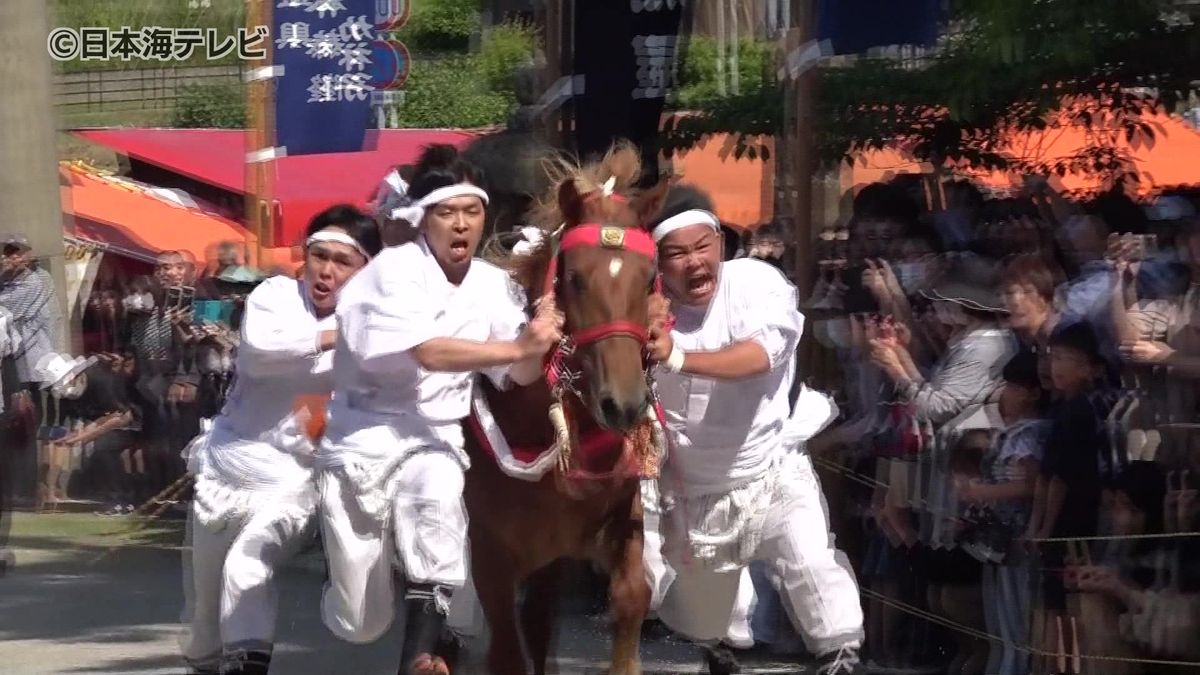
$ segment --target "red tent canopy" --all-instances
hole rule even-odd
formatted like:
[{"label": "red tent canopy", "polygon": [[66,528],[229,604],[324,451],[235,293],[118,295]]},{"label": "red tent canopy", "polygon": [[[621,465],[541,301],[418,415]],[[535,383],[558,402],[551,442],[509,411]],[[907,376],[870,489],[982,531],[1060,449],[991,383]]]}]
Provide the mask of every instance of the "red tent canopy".
[{"label": "red tent canopy", "polygon": [[[382,130],[374,151],[284,157],[271,162],[275,169],[272,197],[278,204],[277,247],[294,244],[312,217],[332,204],[345,203],[364,206],[380,181],[393,165],[415,162],[423,146],[435,143],[447,143],[462,147],[476,137],[474,133],[458,130]],[[76,135],[109,148],[120,154],[231,192],[245,194],[246,133],[239,130],[209,129],[154,129],[121,128],[74,130]]]}]

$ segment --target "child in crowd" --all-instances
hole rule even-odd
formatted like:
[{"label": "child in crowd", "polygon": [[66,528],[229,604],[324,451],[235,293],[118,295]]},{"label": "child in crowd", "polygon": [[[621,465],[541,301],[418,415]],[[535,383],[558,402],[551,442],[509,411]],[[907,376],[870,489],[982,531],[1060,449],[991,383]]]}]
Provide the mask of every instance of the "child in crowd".
[{"label": "child in crowd", "polygon": [[1004,675],[1019,675],[1028,672],[1029,664],[1027,653],[1016,650],[1015,645],[1028,645],[1031,610],[1030,562],[1018,539],[1028,526],[1049,423],[1043,416],[1048,395],[1041,386],[1037,356],[1031,351],[1021,351],[1008,362],[1003,371],[1004,382],[999,401],[999,411],[1005,427],[994,437],[982,464],[982,480],[959,481],[955,487],[959,500],[968,505],[974,521],[981,524],[963,543],[963,547],[985,564],[983,580],[984,608],[989,631],[1004,638],[1005,644],[993,643],[986,672]]}]

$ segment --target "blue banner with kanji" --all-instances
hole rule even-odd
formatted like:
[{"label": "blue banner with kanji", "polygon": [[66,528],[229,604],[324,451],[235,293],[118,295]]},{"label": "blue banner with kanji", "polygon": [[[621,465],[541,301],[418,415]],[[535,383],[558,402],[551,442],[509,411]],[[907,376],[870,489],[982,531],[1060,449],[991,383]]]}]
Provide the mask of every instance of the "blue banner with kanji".
[{"label": "blue banner with kanji", "polygon": [[682,0],[596,0],[574,4],[574,74],[583,78],[583,93],[577,92],[573,103],[575,119],[575,140],[581,156],[603,154],[614,140],[623,138],[635,143],[642,151],[644,166],[653,174],[657,174],[658,134],[666,99],[676,84],[676,55],[679,31],[686,3]]},{"label": "blue banner with kanji", "polygon": [[283,69],[275,76],[275,144],[289,156],[326,153],[363,151],[372,117],[372,92],[387,85],[375,82],[373,53],[380,48],[376,43],[377,0],[271,0],[276,4],[273,11],[274,65]]}]

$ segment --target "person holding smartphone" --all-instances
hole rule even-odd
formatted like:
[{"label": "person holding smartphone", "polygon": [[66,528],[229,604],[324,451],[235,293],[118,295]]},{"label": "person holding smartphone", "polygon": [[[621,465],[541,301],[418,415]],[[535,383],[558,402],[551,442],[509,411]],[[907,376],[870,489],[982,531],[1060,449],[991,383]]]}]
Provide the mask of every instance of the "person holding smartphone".
[{"label": "person holding smartphone", "polygon": [[297,398],[326,398],[333,386],[333,349],[337,338],[335,310],[343,287],[382,247],[376,223],[353,207],[340,204],[317,215],[306,230],[304,272],[300,280],[278,275],[262,283],[247,299],[236,366],[238,377],[226,404],[209,429],[188,446],[188,465],[197,480],[188,525],[191,548],[185,552],[185,598],[183,655],[195,674],[267,674],[271,659],[276,619],[275,572],[311,538],[317,503],[312,441],[307,432],[309,417],[324,414],[296,404]]}]

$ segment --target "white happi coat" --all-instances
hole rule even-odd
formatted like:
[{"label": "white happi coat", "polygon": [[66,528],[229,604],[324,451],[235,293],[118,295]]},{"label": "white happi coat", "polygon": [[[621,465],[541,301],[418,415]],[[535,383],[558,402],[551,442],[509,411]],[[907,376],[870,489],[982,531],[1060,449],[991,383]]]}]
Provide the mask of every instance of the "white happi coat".
[{"label": "white happi coat", "polygon": [[[394,618],[394,568],[399,567],[409,581],[457,589],[466,581],[466,514],[462,502],[463,471],[468,467],[461,422],[469,413],[475,373],[433,373],[420,367],[410,350],[438,336],[474,341],[515,340],[526,322],[524,295],[503,269],[475,259],[461,285],[450,284],[422,236],[415,241],[383,251],[343,289],[338,303],[339,333],[335,391],[319,456],[323,535],[331,577],[322,606],[326,625],[338,636],[353,642],[370,642],[383,633]],[[486,372],[499,387],[507,384],[507,365]]]},{"label": "white happi coat", "polygon": [[802,451],[801,440],[826,423],[833,407],[802,396],[793,414],[788,396],[796,373],[796,350],[804,325],[795,287],[775,268],[750,258],[722,263],[713,299],[703,309],[676,305],[673,341],[684,352],[712,352],[752,339],[765,349],[771,366],[765,374],[737,380],[721,380],[678,373],[659,373],[656,378],[671,440],[671,451],[657,486],[662,495],[660,513],[650,504],[647,523],[657,522],[660,532],[647,532],[648,547],[662,541],[663,558],[672,569],[650,559],[650,579],[656,602],[661,597],[660,617],[674,629],[697,640],[723,639],[738,619],[737,598],[742,569],[752,560],[764,560],[811,650],[819,655],[862,640],[862,615],[855,581],[844,556],[833,547],[823,497],[809,458]]}]

